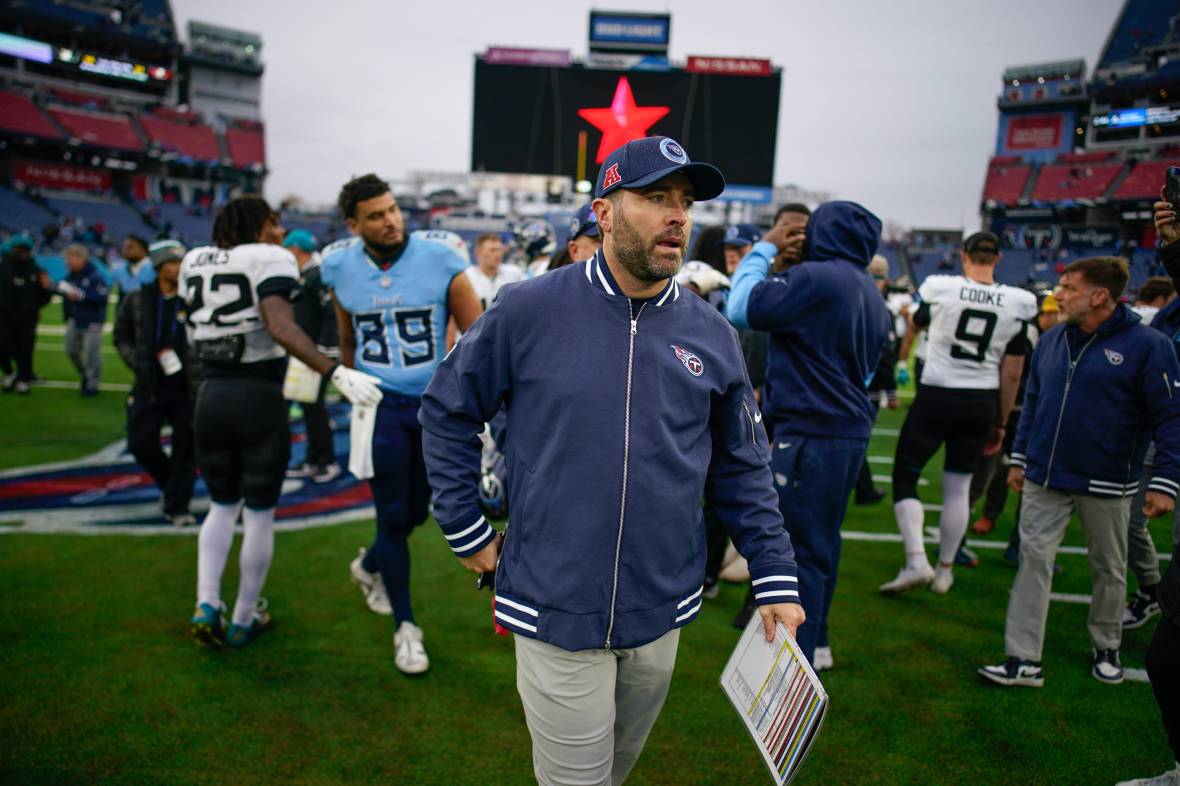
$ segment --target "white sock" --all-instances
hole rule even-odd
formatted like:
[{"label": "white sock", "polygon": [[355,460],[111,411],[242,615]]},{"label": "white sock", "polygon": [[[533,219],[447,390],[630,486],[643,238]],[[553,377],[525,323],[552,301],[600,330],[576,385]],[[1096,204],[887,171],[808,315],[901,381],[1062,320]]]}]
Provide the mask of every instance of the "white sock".
[{"label": "white sock", "polygon": [[944,472],[942,481],[943,495],[943,506],[939,521],[940,537],[939,560],[943,565],[953,565],[954,559],[967,528],[970,511],[969,506],[969,490],[973,474],[967,473]]},{"label": "white sock", "polygon": [[228,555],[232,546],[234,525],[237,519],[238,505],[212,503],[210,509],[202,523],[198,539],[198,567],[197,602],[210,604],[216,608],[221,606],[220,583]]},{"label": "white sock", "polygon": [[915,498],[905,498],[894,503],[894,512],[903,541],[906,555],[907,567],[917,569],[929,565],[924,547],[922,530],[924,517],[924,512],[920,501]]},{"label": "white sock", "polygon": [[248,625],[251,621],[273,556],[274,540],[274,523],[275,509],[258,510],[243,508],[244,536],[239,558],[240,572],[239,590],[232,617],[233,623],[240,626]]}]

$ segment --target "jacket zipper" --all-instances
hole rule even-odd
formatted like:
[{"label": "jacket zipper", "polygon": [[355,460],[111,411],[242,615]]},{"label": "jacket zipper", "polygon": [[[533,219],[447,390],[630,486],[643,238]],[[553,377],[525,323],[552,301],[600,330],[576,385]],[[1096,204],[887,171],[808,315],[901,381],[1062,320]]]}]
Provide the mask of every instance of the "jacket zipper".
[{"label": "jacket zipper", "polygon": [[616,544],[610,614],[604,648],[610,650],[615,614],[619,575],[619,567],[626,506],[628,478],[630,414],[633,373],[633,363],[635,339],[637,332],[637,322],[648,303],[644,303],[636,314],[629,298],[628,307],[630,327],[625,405],[624,434],[624,451],[622,477],[622,485],[619,521]]},{"label": "jacket zipper", "polygon": [[743,396],[742,402],[742,406],[749,424],[750,428],[751,441],[754,448],[758,448],[758,444],[756,436],[755,422],[748,405]]},{"label": "jacket zipper", "polygon": [[1066,340],[1067,351],[1070,355],[1069,367],[1065,386],[1049,459],[1046,470],[1045,485],[1049,484],[1056,448],[1068,395],[1076,368],[1089,345],[1098,337],[1097,331],[1081,348],[1077,360],[1073,360],[1067,335]]}]

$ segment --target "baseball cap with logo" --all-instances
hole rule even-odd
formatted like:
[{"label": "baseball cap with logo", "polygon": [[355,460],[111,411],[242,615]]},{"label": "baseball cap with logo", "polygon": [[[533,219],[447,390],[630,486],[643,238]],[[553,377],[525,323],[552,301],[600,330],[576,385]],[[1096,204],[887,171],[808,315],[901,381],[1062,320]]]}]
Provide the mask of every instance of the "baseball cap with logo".
[{"label": "baseball cap with logo", "polygon": [[760,241],[762,237],[762,232],[759,227],[753,224],[737,224],[729,227],[720,245],[735,247],[742,247],[756,243]]},{"label": "baseball cap with logo", "polygon": [[969,253],[976,253],[978,252],[996,254],[1000,254],[1000,243],[999,239],[995,234],[985,231],[981,231],[971,235],[964,241],[963,250]]},{"label": "baseball cap with logo", "polygon": [[679,143],[669,137],[653,136],[631,141],[611,153],[603,163],[599,173],[595,193],[598,199],[619,188],[636,189],[649,185],[671,174],[678,173],[685,175],[693,185],[695,200],[702,201],[712,199],[720,195],[725,189],[725,180],[720,170],[710,164],[691,161],[687,153]]},{"label": "baseball cap with logo", "polygon": [[569,241],[583,235],[594,238],[598,238],[600,233],[596,216],[590,204],[586,204],[579,208],[570,222],[569,229]]}]

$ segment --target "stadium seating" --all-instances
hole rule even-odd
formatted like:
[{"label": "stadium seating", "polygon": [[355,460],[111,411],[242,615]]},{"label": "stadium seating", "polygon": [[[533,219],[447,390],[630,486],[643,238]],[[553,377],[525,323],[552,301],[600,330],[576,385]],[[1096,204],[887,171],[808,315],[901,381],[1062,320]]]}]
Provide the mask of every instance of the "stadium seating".
[{"label": "stadium seating", "polygon": [[231,127],[226,130],[226,141],[229,155],[235,167],[244,168],[249,168],[255,165],[265,166],[265,146],[263,133],[260,126],[257,130],[243,127]]},{"label": "stadium seating", "polygon": [[142,141],[131,124],[130,119],[123,115],[99,113],[61,107],[51,107],[48,111],[72,136],[87,144],[127,151],[142,152],[144,148]]},{"label": "stadium seating", "polygon": [[8,188],[0,187],[0,227],[10,232],[28,231],[36,237],[40,235],[41,228],[47,223],[56,221],[56,216],[50,211],[38,204],[28,199],[21,194]]},{"label": "stadium seating", "polygon": [[138,118],[150,141],[162,149],[196,161],[219,161],[221,157],[219,146],[213,129],[203,124],[183,124],[146,114]]},{"label": "stadium seating", "polygon": [[1129,174],[1117,188],[1112,198],[1117,199],[1149,199],[1158,198],[1160,189],[1164,182],[1165,169],[1169,166],[1180,166],[1180,159],[1157,161],[1141,161],[1136,164]]},{"label": "stadium seating", "polygon": [[983,200],[1008,205],[1017,203],[1023,194],[1031,172],[1031,167],[1026,165],[1003,163],[998,158],[993,160],[989,167],[984,187]]},{"label": "stadium seating", "polygon": [[1057,202],[1084,199],[1097,199],[1103,196],[1123,167],[1122,163],[1106,164],[1071,164],[1050,164],[1042,168],[1035,184],[1032,196],[1033,202]]},{"label": "stadium seating", "polygon": [[1170,17],[1175,14],[1174,4],[1161,2],[1157,0],[1128,0],[1108,40],[1107,46],[1100,61],[1100,67],[1132,60],[1146,47],[1160,43],[1170,31]]},{"label": "stadium seating", "polygon": [[47,203],[55,210],[63,215],[83,219],[87,226],[93,227],[96,222],[102,222],[105,226],[106,233],[109,239],[116,240],[130,233],[150,238],[156,233],[135,211],[115,198],[59,194],[46,196]]},{"label": "stadium seating", "polygon": [[190,247],[208,244],[212,236],[213,214],[205,211],[196,211],[191,207],[174,203],[156,203],[150,208],[154,213],[160,231]]},{"label": "stadium seating", "polygon": [[29,98],[21,94],[8,91],[0,91],[0,130],[52,139],[62,139],[62,134]]}]

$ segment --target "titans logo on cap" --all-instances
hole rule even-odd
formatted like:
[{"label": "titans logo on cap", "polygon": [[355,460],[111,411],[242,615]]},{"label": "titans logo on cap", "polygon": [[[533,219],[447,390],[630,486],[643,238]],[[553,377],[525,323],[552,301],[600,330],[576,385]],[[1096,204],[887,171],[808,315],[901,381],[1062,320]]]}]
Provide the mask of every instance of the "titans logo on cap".
[{"label": "titans logo on cap", "polygon": [[669,137],[660,142],[659,148],[664,157],[677,164],[684,164],[688,163],[688,157],[686,153],[680,145]]}]

